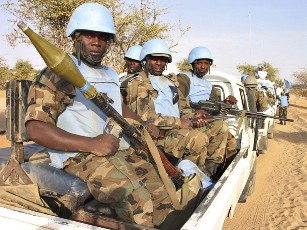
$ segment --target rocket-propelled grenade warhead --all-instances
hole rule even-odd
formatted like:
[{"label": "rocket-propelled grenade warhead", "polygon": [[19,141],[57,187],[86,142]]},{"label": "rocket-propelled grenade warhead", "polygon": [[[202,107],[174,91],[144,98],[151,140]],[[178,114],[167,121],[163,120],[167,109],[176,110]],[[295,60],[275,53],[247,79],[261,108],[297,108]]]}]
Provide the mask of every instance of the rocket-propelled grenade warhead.
[{"label": "rocket-propelled grenade warhead", "polygon": [[56,74],[61,78],[71,83],[80,89],[86,97],[90,99],[95,97],[97,93],[96,89],[87,82],[82,75],[71,58],[62,50],[52,44],[42,37],[37,34],[29,27],[22,21],[17,24],[20,29],[26,34],[41,56],[45,62],[48,67]]}]

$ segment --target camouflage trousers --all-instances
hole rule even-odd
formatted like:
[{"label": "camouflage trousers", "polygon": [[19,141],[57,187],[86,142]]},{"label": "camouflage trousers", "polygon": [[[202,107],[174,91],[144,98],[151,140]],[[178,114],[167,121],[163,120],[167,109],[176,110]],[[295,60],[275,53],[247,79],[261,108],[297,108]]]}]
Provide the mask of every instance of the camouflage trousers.
[{"label": "camouflage trousers", "polygon": [[287,107],[279,107],[279,117],[282,117],[286,118],[287,116]]},{"label": "camouflage trousers", "polygon": [[157,141],[157,145],[162,147],[165,152],[177,158],[186,159],[190,160],[199,166],[202,171],[206,160],[210,160],[214,162],[219,163],[223,162],[225,154],[225,151],[228,134],[228,127],[226,123],[222,121],[215,121],[207,126],[199,128],[189,129],[173,129],[167,132],[162,140]]},{"label": "camouflage trousers", "polygon": [[236,154],[237,152],[237,141],[233,135],[228,131],[228,134],[226,148],[226,158],[228,158]]},{"label": "camouflage trousers", "polygon": [[[279,117],[283,118],[287,118],[287,107],[279,107]],[[282,122],[282,120],[279,121]]]},{"label": "camouflage trousers", "polygon": [[86,182],[91,193],[95,199],[103,203],[109,204],[116,212],[119,218],[124,221],[131,222],[150,227],[158,226],[165,220],[166,216],[174,210],[171,200],[158,174],[153,165],[137,156],[132,148],[127,149],[129,150],[119,151],[113,156],[105,157],[101,157],[91,154],[79,154],[76,158],[71,158],[66,161],[64,170],[79,177]]},{"label": "camouflage trousers", "polygon": [[228,126],[224,121],[220,120],[216,120],[207,126],[202,128],[201,130],[207,135],[209,139],[209,143],[207,153],[207,160],[209,160],[216,163],[221,163],[224,161],[227,142],[228,136],[229,131]]}]

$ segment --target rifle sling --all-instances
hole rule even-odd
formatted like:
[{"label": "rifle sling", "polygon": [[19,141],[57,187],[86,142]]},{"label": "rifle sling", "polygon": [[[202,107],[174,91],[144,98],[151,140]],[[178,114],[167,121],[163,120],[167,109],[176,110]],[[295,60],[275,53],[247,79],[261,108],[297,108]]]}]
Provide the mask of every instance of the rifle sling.
[{"label": "rifle sling", "polygon": [[238,134],[239,134],[242,123],[247,111],[245,110],[244,109],[240,115],[240,119],[239,119],[237,128],[236,132],[236,136],[238,136]]},{"label": "rifle sling", "polygon": [[[160,176],[163,183],[172,201],[173,205],[176,210],[182,210],[183,208],[178,199],[178,197],[176,193],[176,189],[173,183],[170,178],[169,178],[160,158],[159,153],[151,137],[145,128],[143,128],[142,132],[143,132],[148,148],[151,153],[154,160]],[[134,120],[133,119],[125,118],[130,124],[137,124],[141,124]]]}]

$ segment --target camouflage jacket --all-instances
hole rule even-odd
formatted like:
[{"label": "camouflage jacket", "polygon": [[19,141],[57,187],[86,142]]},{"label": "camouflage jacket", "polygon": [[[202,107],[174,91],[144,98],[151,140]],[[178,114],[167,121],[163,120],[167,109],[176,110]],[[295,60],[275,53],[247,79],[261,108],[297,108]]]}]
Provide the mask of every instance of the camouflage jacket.
[{"label": "camouflage jacket", "polygon": [[66,81],[61,79],[48,68],[45,68],[34,80],[29,90],[28,97],[28,106],[25,121],[33,120],[37,120],[53,124],[55,125],[58,117],[65,109],[68,105],[73,104],[73,99],[76,94],[75,87],[71,84]]},{"label": "camouflage jacket", "polygon": [[[153,89],[153,87],[149,79],[143,71],[136,76],[129,79],[127,82],[123,83],[126,86],[121,88],[125,88],[126,92],[123,96],[125,95],[124,101],[131,110],[140,116],[141,116],[142,120],[147,122],[152,123],[156,126],[162,129],[168,129],[179,128],[180,124],[180,119],[172,116],[164,116],[161,114],[155,112],[154,100],[158,95],[157,91]],[[192,110],[189,101],[185,98],[180,90],[178,90],[179,98],[178,104],[181,118],[188,118],[192,116]],[[172,74],[165,77],[172,81],[178,89],[179,86],[176,75]]]},{"label": "camouflage jacket", "polygon": [[268,106],[268,99],[264,92],[260,90],[255,92],[255,101],[257,109],[258,112],[262,112],[266,110]]}]

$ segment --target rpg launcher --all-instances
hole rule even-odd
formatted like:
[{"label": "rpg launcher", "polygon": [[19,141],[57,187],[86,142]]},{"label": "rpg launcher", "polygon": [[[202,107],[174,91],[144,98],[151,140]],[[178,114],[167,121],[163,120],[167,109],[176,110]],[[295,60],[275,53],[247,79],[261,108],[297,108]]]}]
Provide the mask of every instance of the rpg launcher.
[{"label": "rpg launcher", "polygon": [[[46,40],[37,34],[23,22],[19,22],[18,26],[29,38],[49,68],[61,78],[72,84],[79,89],[87,99],[89,99],[109,117],[111,117],[121,128],[124,134],[130,139],[130,143],[135,147],[135,151],[142,155],[146,154],[148,158],[153,162],[146,141],[141,132],[138,128],[128,123],[111,105],[112,100],[105,94],[96,91],[95,87],[85,80],[83,76],[69,55]],[[158,150],[164,167],[169,177],[179,183],[180,177],[179,171],[168,160],[162,151]]]},{"label": "rpg launcher", "polygon": [[[197,103],[192,103],[191,101],[191,107],[194,109],[203,109],[205,110],[213,116],[225,116],[229,114],[237,117],[241,115],[243,111],[235,108],[223,102],[219,101],[212,101],[202,100]],[[255,113],[247,111],[246,112],[246,116],[250,118],[262,119],[263,120],[267,118],[270,118],[277,119],[285,121],[294,122],[294,120],[292,119],[285,118],[281,117],[268,115],[260,113]]]}]

